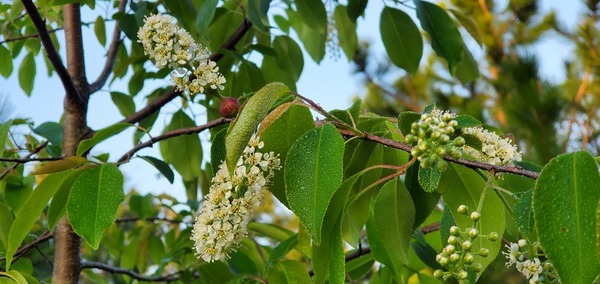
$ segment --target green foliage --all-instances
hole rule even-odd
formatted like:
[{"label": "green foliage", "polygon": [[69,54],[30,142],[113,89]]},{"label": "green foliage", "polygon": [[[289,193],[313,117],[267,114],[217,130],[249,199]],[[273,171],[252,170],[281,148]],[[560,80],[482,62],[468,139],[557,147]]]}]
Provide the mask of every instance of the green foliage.
[{"label": "green foliage", "polygon": [[[182,177],[184,181],[191,181],[196,179],[200,172],[200,167],[202,160],[202,149],[199,137],[196,135],[185,135],[176,137],[161,142],[161,152],[165,162],[173,165],[173,166]],[[179,129],[192,127],[196,126],[195,122],[186,114],[181,110],[180,110],[174,114],[169,125],[165,128],[165,132],[173,131]]]},{"label": "green foliage", "polygon": [[544,167],[536,184],[533,196],[533,206],[536,226],[541,244],[562,280],[571,283],[591,283],[600,273],[600,265],[598,261],[595,240],[596,228],[595,224],[596,208],[600,199],[598,165],[588,152],[577,152],[569,154],[563,154],[553,159]]},{"label": "green foliage", "polygon": [[423,43],[421,34],[417,27],[408,14],[400,10],[387,7],[382,10],[380,21],[380,30],[382,39],[388,55],[393,63],[407,71],[408,73],[413,74],[417,71],[423,51]]},{"label": "green foliage", "polygon": [[113,125],[112,125],[97,131],[92,138],[82,140],[77,148],[77,156],[80,156],[89,151],[93,147],[99,143],[119,133],[132,125],[125,123],[118,123]]}]

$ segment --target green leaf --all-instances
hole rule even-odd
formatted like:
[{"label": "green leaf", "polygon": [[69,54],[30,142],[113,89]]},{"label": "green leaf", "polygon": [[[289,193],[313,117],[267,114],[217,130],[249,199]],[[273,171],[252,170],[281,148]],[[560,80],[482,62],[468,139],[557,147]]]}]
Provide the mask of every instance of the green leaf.
[{"label": "green leaf", "polygon": [[473,17],[465,15],[463,12],[455,9],[448,9],[456,18],[467,31],[479,45],[480,46],[482,46],[482,36],[478,26]]},{"label": "green leaf", "polygon": [[295,260],[282,260],[271,264],[267,272],[267,278],[270,283],[312,283],[304,265],[300,262]]},{"label": "green leaf", "polygon": [[408,111],[404,112],[401,112],[398,117],[398,126],[403,135],[407,135],[411,133],[411,127],[412,123],[419,121],[421,114],[415,112]]},{"label": "green leaf", "polygon": [[[191,181],[196,179],[200,173],[202,160],[202,148],[198,134],[192,134],[190,135],[183,135],[170,138],[160,142],[161,152],[165,162],[171,164],[181,175],[185,181]],[[173,116],[170,123],[165,129],[165,133],[183,128],[187,128],[196,126],[195,122],[181,110],[178,110]]]},{"label": "green leaf", "polygon": [[173,184],[174,180],[174,174],[172,170],[169,166],[168,164],[161,160],[154,157],[148,156],[138,156],[141,158],[146,161],[152,165],[172,184]]},{"label": "green leaf", "polygon": [[0,249],[6,249],[8,246],[8,238],[11,226],[12,226],[14,219],[10,209],[6,204],[0,202]]},{"label": "green leaf", "polygon": [[372,253],[362,254],[360,257],[351,260],[345,263],[345,269],[349,278],[355,281],[357,281],[363,278],[368,275],[368,273],[372,271],[374,263],[375,262]]},{"label": "green leaf", "polygon": [[268,224],[253,222],[248,223],[248,230],[252,231],[260,235],[282,242],[284,241],[293,235],[293,233],[287,229],[273,224]]},{"label": "green leaf", "polygon": [[293,2],[296,4],[298,13],[303,22],[309,27],[316,30],[323,32],[327,31],[327,13],[324,5],[321,0],[298,0]]},{"label": "green leaf", "polygon": [[463,57],[464,51],[464,43],[460,34],[457,28],[445,10],[434,4],[429,2],[418,0],[413,0],[417,10],[417,15],[424,30],[430,35],[432,47],[438,55],[446,59],[449,65],[450,74],[454,74],[457,66]]},{"label": "green leaf", "polygon": [[131,195],[129,202],[129,206],[132,212],[137,215],[141,219],[143,219],[155,216],[158,212],[154,203],[153,202],[153,197],[150,193],[143,196],[139,195]]},{"label": "green leaf", "polygon": [[267,114],[271,106],[276,100],[284,95],[289,93],[289,89],[282,83],[269,83],[253,95],[246,103],[234,121],[230,125],[227,132],[226,141],[226,151],[227,157],[226,162],[231,176],[236,164],[248,142],[260,123]]},{"label": "green leaf", "polygon": [[118,25],[119,27],[130,40],[134,42],[137,42],[138,38],[137,37],[137,31],[138,31],[140,27],[137,22],[135,15],[131,14],[124,14],[119,20]]},{"label": "green leaf", "polygon": [[320,30],[312,28],[304,23],[300,16],[292,10],[288,8],[287,12],[290,24],[293,27],[304,46],[306,51],[317,64],[324,58],[326,52],[326,48],[327,34],[326,30]]},{"label": "green leaf", "polygon": [[518,228],[521,233],[527,235],[533,233],[535,226],[535,222],[532,205],[533,195],[533,189],[526,191],[523,195],[522,194],[516,202],[513,209],[515,221]]},{"label": "green leaf", "polygon": [[52,198],[51,202],[48,208],[47,218],[48,222],[48,227],[50,231],[53,231],[55,227],[58,222],[64,215],[66,211],[66,205],[68,198],[70,192],[73,184],[81,172],[81,171],[74,170],[74,171],[67,172],[68,176],[64,180]]},{"label": "green leaf", "polygon": [[343,171],[342,167],[344,147],[344,140],[334,126],[330,124],[325,125],[308,131],[293,144],[286,158],[285,173],[286,194],[290,209],[296,214],[302,223],[307,229],[316,245],[321,244],[321,231],[325,215],[329,202],[342,180]]},{"label": "green leaf", "polygon": [[8,236],[8,244],[6,252],[6,270],[9,271],[13,255],[27,235],[49,201],[59,188],[59,186],[67,176],[67,173],[58,173],[49,175],[38,185],[25,202],[16,215]]},{"label": "green leaf", "polygon": [[560,155],[550,161],[543,169],[536,183],[533,195],[533,206],[536,225],[540,242],[546,254],[555,268],[563,283],[592,283],[600,272],[600,267],[596,247],[596,208],[600,199],[598,164],[589,152],[582,151],[573,153]]},{"label": "green leaf", "polygon": [[80,156],[86,152],[99,143],[119,133],[128,127],[132,126],[132,124],[126,123],[117,123],[97,131],[92,138],[86,139],[80,142],[77,149],[76,156]]},{"label": "green leaf", "polygon": [[[282,165],[286,165],[286,158],[288,152],[296,140],[309,130],[314,128],[314,124],[312,115],[309,110],[305,107],[297,105],[293,105],[286,111],[265,130],[260,135],[261,140],[265,143],[263,150],[265,152],[273,152],[280,155],[280,161]],[[277,198],[281,202],[287,207],[289,207],[287,197],[286,199],[284,173],[282,172],[277,172],[273,178],[272,183],[268,188]],[[267,120],[276,110],[264,119]]]},{"label": "green leaf", "polygon": [[35,58],[33,53],[30,53],[25,56],[19,68],[19,72],[18,76],[20,85],[24,92],[29,96],[30,96],[33,89],[36,72],[36,65]]},{"label": "green leaf", "polygon": [[295,234],[290,237],[279,244],[275,247],[273,249],[269,255],[268,262],[268,263],[272,263],[284,257],[284,256],[298,245],[298,236],[299,235]]},{"label": "green leaf", "polygon": [[99,42],[102,46],[106,46],[106,37],[105,22],[103,17],[102,16],[98,16],[94,23],[94,31],[97,38]]},{"label": "green leaf", "polygon": [[463,58],[457,66],[456,71],[456,76],[462,84],[466,84],[472,82],[480,76],[479,67],[478,63],[473,56],[466,46],[464,48],[464,53]]},{"label": "green leaf", "polygon": [[10,51],[3,46],[5,45],[0,45],[0,62],[4,62],[0,65],[0,73],[3,77],[7,78],[12,74],[13,68],[13,63],[12,58],[10,54]]},{"label": "green leaf", "polygon": [[33,130],[34,133],[48,139],[48,141],[54,145],[58,146],[62,146],[63,134],[63,127],[59,123],[53,122],[44,122],[34,129]]},{"label": "green leaf", "polygon": [[415,211],[415,216],[414,229],[418,228],[422,224],[423,224],[436,207],[440,199],[440,194],[436,192],[426,192],[421,186],[418,180],[418,174],[420,170],[420,166],[418,161],[417,161],[407,169],[405,176],[405,186],[409,191],[415,207],[420,209]]},{"label": "green leaf", "polygon": [[358,42],[356,29],[356,25],[348,15],[346,7],[342,5],[338,5],[335,9],[334,13],[335,25],[338,32],[338,38],[339,44],[346,56],[349,62],[353,60],[358,48]]},{"label": "green leaf", "polygon": [[363,14],[366,8],[368,1],[369,0],[349,0],[348,3],[348,10],[347,8],[348,15],[352,22],[356,22],[357,18]]},{"label": "green leaf", "polygon": [[[443,174],[438,189],[451,212],[458,227],[463,228],[473,227],[473,222],[469,217],[457,212],[459,205],[466,205],[470,211],[476,210],[481,198],[482,192],[487,182],[475,171],[462,166],[451,164]],[[495,231],[500,237],[504,234],[505,224],[505,211],[503,203],[493,190],[489,189],[486,192],[481,209],[481,217],[476,227],[480,235],[488,234]],[[481,263],[482,267],[482,271],[493,261],[500,250],[501,245],[500,241],[493,242],[481,237],[473,240],[473,246],[471,250],[476,252],[481,248],[485,248],[489,249],[490,253],[488,257],[475,256],[475,263]]]},{"label": "green leaf", "polygon": [[[145,79],[145,70],[142,68],[138,69],[134,67],[134,72],[129,81],[128,86],[128,90],[130,95],[133,96],[137,95],[141,90],[143,87]],[[133,65],[136,66],[140,66],[138,65]]]},{"label": "green leaf", "polygon": [[[226,129],[223,129],[218,132],[214,134],[211,142],[211,162],[212,170],[214,174],[213,175],[217,173],[222,162],[226,160],[225,138],[227,131]],[[263,137],[260,138],[264,141]]]},{"label": "green leaf", "polygon": [[436,167],[432,168],[426,168],[420,167],[418,171],[418,179],[419,183],[423,189],[427,192],[434,192],[437,188],[441,178],[441,174],[442,174],[440,169]]},{"label": "green leaf", "polygon": [[400,273],[403,266],[404,266],[400,258],[392,258],[389,253],[390,251],[385,247],[376,225],[373,212],[371,207],[371,211],[368,219],[366,223],[366,234],[369,245],[374,259],[388,267],[392,270],[395,279],[398,283],[402,277]]},{"label": "green leaf", "polygon": [[12,125],[12,121],[8,121],[2,124],[0,124],[0,157],[2,157],[5,149],[6,141],[8,136],[9,130]]},{"label": "green leaf", "polygon": [[210,23],[213,20],[218,2],[218,0],[205,0],[202,5],[196,17],[196,30],[199,34],[203,34],[207,30]]},{"label": "green leaf", "polygon": [[455,126],[459,129],[469,127],[473,127],[480,126],[482,123],[478,120],[471,116],[467,114],[462,114],[457,116],[454,120],[458,121],[457,122],[457,126]]},{"label": "green leaf", "polygon": [[413,231],[413,227],[415,216],[415,207],[408,191],[400,180],[395,179],[386,183],[381,189],[375,201],[374,208],[374,218],[376,227],[382,242],[390,257],[401,260],[404,264],[408,263],[408,256],[410,241]]},{"label": "green leaf", "polygon": [[28,283],[24,276],[19,272],[15,270],[10,270],[12,271],[0,272],[0,283],[5,284],[3,283],[12,284],[28,284]]},{"label": "green leaf", "polygon": [[304,62],[302,50],[298,45],[295,40],[287,36],[277,36],[273,41],[272,45],[277,53],[277,65],[294,79],[294,81],[298,81],[302,72],[304,66]]},{"label": "green leaf", "polygon": [[85,239],[93,249],[97,249],[102,238],[103,232],[114,223],[118,207],[124,199],[123,184],[123,176],[115,164],[105,164],[97,167],[85,170],[78,176],[73,185],[67,201],[67,215],[69,222],[77,234]]},{"label": "green leaf", "polygon": [[248,1],[248,17],[252,24],[256,26],[260,31],[265,31],[266,27],[269,23],[268,24],[267,14],[270,4],[270,0],[263,0],[259,1],[253,0],[255,1]]},{"label": "green leaf", "polygon": [[382,11],[380,19],[380,30],[383,43],[388,55],[393,63],[413,75],[416,74],[423,51],[423,43],[421,33],[409,15],[400,10],[386,6]]},{"label": "green leaf", "polygon": [[36,175],[60,172],[74,168],[82,165],[88,162],[88,160],[82,157],[78,156],[71,156],[73,157],[68,157],[61,160],[53,161],[47,163],[33,171],[30,175]]}]

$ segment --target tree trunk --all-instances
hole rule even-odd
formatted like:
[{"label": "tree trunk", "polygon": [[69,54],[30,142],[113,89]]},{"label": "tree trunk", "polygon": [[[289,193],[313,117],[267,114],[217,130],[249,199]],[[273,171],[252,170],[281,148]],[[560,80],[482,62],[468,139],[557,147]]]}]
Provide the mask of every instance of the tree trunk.
[{"label": "tree trunk", "polygon": [[[88,90],[83,53],[83,46],[81,32],[80,4],[70,4],[63,7],[67,57],[67,67],[78,93],[67,93],[64,100],[63,151],[63,156],[74,156],[78,145],[88,130],[86,119],[88,104]],[[52,283],[78,283],[81,262],[80,257],[80,239],[69,224],[65,215],[57,225],[54,232],[55,246],[55,257]]]}]

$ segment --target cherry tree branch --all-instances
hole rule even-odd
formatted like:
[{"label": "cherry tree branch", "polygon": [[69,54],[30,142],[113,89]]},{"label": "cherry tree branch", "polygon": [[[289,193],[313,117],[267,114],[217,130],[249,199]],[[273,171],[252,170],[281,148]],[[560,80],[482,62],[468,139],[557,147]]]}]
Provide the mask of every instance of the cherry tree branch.
[{"label": "cherry tree branch", "polygon": [[[34,33],[36,34],[33,34],[18,36],[10,38],[8,38],[2,41],[0,41],[0,44],[2,44],[10,42],[18,41],[32,38],[36,38],[40,36],[39,33]],[[57,31],[63,30],[63,28],[58,28],[54,29],[48,30],[48,33],[53,33]]]},{"label": "cherry tree branch", "polygon": [[[40,244],[45,242],[53,238],[53,234],[48,231],[46,231],[36,239],[30,243],[20,247],[15,253],[12,260],[13,263],[19,259],[21,257],[32,249],[33,249],[40,245]],[[0,261],[2,261],[6,260],[6,257],[0,257]]]},{"label": "cherry tree branch", "polygon": [[42,18],[37,9],[31,0],[21,0],[26,10],[38,32],[40,39],[48,57],[61,80],[67,94],[80,94],[74,83],[72,78],[67,70],[54,46],[47,29],[46,30],[45,22]]},{"label": "cherry tree branch", "polygon": [[[134,113],[121,121],[127,123],[136,123],[151,115],[162,108],[162,107],[181,94],[181,92],[176,91],[174,87],[171,87],[167,92],[137,112]],[[250,29],[253,24],[247,19],[245,19],[238,28],[225,43],[221,46],[220,50],[234,50],[235,46]],[[216,62],[220,60],[225,54],[218,52],[211,55],[209,59]]]},{"label": "cherry tree branch", "polygon": [[[116,20],[111,43],[106,56],[106,61],[103,69],[98,77],[95,82],[91,83],[89,91],[91,94],[97,91],[102,88],[105,84],[109,77],[112,71],[116,58],[117,53],[120,46],[122,42],[121,35],[121,31],[119,27],[119,20]],[[122,0],[119,4],[118,11],[120,12],[124,12],[128,1],[126,0]]]},{"label": "cherry tree branch", "polygon": [[208,129],[213,128],[220,125],[228,123],[232,121],[232,119],[226,118],[220,118],[210,121],[205,124],[193,127],[177,129],[172,131],[167,132],[159,136],[152,137],[147,141],[143,143],[138,144],[133,148],[122,156],[118,161],[118,163],[121,163],[129,161],[135,153],[142,149],[149,147],[158,142],[173,137],[185,135],[196,134]]},{"label": "cherry tree branch", "polygon": [[[32,160],[31,156],[35,155],[45,148],[49,141],[45,141],[39,145],[23,158],[17,159],[11,161],[11,159],[0,159],[0,161],[16,162],[14,164],[3,171],[0,175],[0,180],[6,175],[17,168],[19,164],[24,163],[25,163]],[[60,159],[61,158],[56,158],[56,160]],[[41,158],[36,158],[39,159]]]},{"label": "cherry tree branch", "polygon": [[135,272],[131,270],[118,267],[111,266],[104,263],[83,261],[81,264],[81,269],[99,269],[107,272],[113,274],[124,274],[128,276],[137,280],[145,281],[158,282],[169,282],[177,280],[179,277],[175,276],[179,272],[172,274],[167,275],[151,276],[143,275]]}]

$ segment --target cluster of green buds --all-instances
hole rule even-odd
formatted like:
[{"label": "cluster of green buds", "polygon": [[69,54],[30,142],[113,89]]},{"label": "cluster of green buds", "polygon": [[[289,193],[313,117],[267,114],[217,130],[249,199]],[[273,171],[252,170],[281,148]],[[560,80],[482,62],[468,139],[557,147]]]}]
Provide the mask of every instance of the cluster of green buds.
[{"label": "cluster of green buds", "polygon": [[446,155],[455,158],[459,158],[462,156],[461,147],[465,145],[465,139],[459,136],[452,139],[458,122],[454,119],[457,115],[443,110],[435,109],[428,113],[422,114],[419,121],[411,124],[411,133],[405,136],[405,142],[413,147],[411,154],[418,159],[422,167],[437,167],[441,170],[447,169],[447,162],[442,158]]},{"label": "cluster of green buds", "polygon": [[475,263],[475,256],[488,257],[490,252],[488,248],[481,248],[476,252],[473,251],[473,244],[477,238],[485,238],[491,241],[497,241],[499,236],[496,232],[492,232],[486,235],[481,235],[476,226],[481,216],[479,212],[475,211],[468,213],[468,207],[464,205],[460,205],[458,209],[459,213],[469,216],[473,223],[473,227],[463,230],[456,226],[451,226],[447,246],[443,248],[442,252],[436,256],[436,260],[446,271],[439,269],[433,272],[434,277],[447,281],[452,278],[456,279],[461,283],[465,282],[469,277],[469,272],[479,272],[483,269],[480,263]]}]

